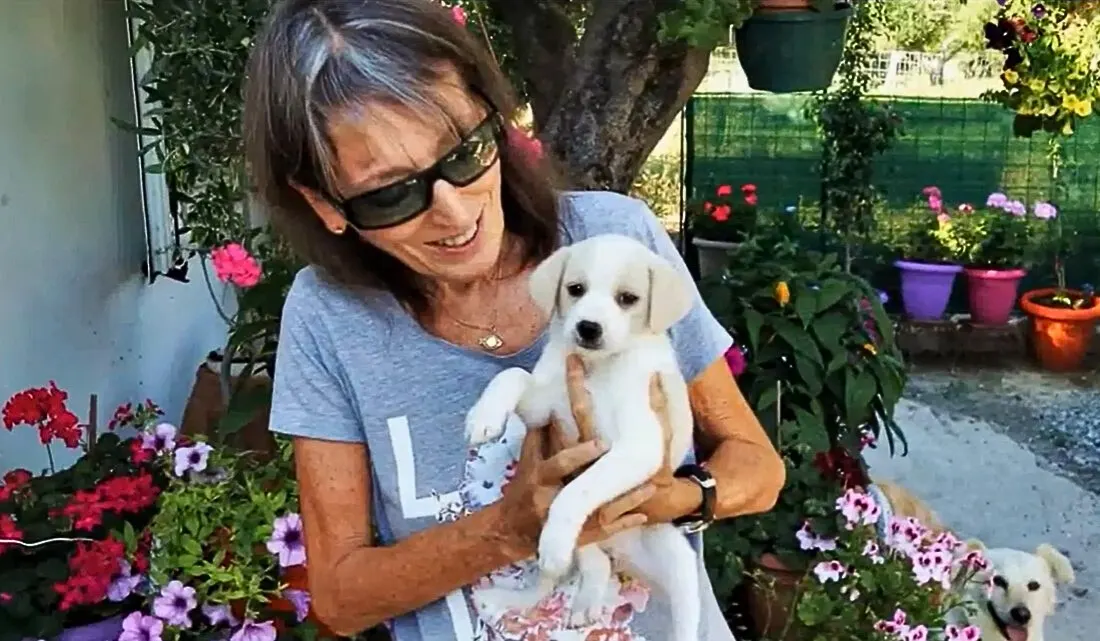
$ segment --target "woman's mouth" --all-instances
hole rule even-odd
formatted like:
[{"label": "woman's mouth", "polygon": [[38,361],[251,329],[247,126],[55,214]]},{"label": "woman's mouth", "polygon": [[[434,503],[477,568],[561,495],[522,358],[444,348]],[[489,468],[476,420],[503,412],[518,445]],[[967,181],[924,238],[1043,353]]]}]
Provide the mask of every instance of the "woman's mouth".
[{"label": "woman's mouth", "polygon": [[472,226],[465,230],[457,234],[451,236],[427,243],[429,245],[436,248],[444,250],[460,250],[469,246],[477,239],[480,229],[482,218],[480,215]]}]

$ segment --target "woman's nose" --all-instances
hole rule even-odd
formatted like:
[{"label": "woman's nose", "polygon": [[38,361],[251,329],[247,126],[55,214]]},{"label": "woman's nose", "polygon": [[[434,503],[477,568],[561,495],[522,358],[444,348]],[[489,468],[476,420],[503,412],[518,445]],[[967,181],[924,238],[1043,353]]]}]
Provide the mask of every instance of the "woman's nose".
[{"label": "woman's nose", "polygon": [[439,179],[433,185],[433,199],[430,214],[432,221],[442,226],[447,225],[462,226],[473,222],[478,213],[475,207],[468,205],[459,190],[445,180]]}]

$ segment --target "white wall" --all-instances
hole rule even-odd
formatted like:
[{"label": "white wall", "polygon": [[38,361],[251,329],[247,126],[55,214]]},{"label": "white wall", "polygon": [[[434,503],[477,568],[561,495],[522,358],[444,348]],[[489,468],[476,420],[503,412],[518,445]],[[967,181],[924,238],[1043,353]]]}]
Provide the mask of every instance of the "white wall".
[{"label": "white wall", "polygon": [[[162,405],[173,422],[179,418],[198,364],[207,352],[223,344],[226,328],[216,313],[197,264],[191,267],[191,284],[159,279],[149,286],[139,270],[144,256],[144,230],[133,136],[115,128],[110,117],[132,120],[132,96],[122,0],[1,0],[0,5],[0,404],[16,391],[53,380],[70,392],[70,408],[83,419],[87,416],[89,394],[99,394],[101,426],[120,402],[150,398]],[[0,473],[14,467],[42,470],[48,462],[34,430],[21,426],[10,432],[0,429]],[[60,465],[68,465],[76,455],[54,451]]]}]

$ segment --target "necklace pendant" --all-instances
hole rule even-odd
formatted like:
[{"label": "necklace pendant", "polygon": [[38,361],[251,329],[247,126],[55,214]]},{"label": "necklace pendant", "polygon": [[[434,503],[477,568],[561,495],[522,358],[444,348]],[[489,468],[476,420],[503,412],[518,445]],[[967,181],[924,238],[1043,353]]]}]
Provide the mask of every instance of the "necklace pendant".
[{"label": "necklace pendant", "polygon": [[497,333],[493,332],[479,339],[478,343],[484,350],[493,352],[499,349],[504,345],[504,341]]}]

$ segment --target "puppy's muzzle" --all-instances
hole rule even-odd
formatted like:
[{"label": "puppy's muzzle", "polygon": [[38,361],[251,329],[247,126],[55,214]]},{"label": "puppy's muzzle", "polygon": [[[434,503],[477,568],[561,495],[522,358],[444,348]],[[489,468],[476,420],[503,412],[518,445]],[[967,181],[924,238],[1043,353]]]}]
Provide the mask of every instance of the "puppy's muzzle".
[{"label": "puppy's muzzle", "polygon": [[1032,617],[1030,610],[1025,606],[1019,606],[1011,608],[1009,614],[1013,622],[1019,625],[1027,625],[1030,621]]},{"label": "puppy's muzzle", "polygon": [[576,323],[575,330],[576,341],[578,345],[586,349],[596,350],[601,348],[603,344],[603,328],[601,324],[594,321],[582,320]]}]

